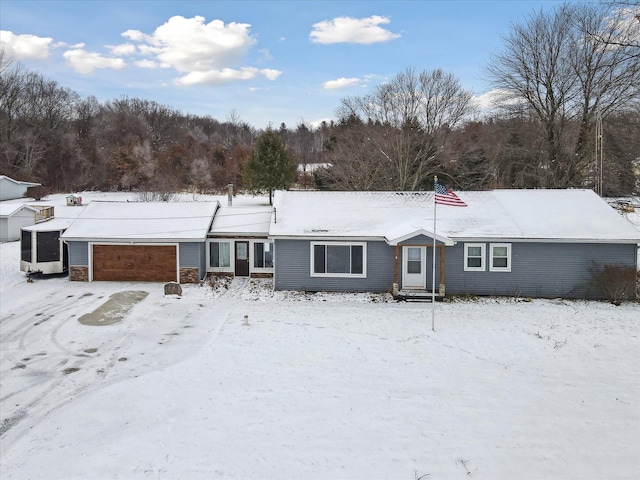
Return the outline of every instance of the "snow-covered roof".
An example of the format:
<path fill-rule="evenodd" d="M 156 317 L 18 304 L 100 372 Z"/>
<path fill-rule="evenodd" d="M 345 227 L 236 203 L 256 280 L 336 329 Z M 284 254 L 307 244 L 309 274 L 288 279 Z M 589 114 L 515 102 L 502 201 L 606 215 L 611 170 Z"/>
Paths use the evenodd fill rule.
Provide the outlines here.
<path fill-rule="evenodd" d="M 216 212 L 210 232 L 212 235 L 221 236 L 246 236 L 251 235 L 264 236 L 268 236 L 273 207 L 261 205 L 254 205 L 252 206 L 240 206 L 222 207 Z"/>
<path fill-rule="evenodd" d="M 11 217 L 22 209 L 26 209 L 31 210 L 36 213 L 40 211 L 37 208 L 23 204 L 17 203 L 8 203 L 2 202 L 0 205 L 0 217 Z"/>
<path fill-rule="evenodd" d="M 584 242 L 640 243 L 640 232 L 591 190 L 496 190 L 488 191 L 456 192 L 468 207 L 437 206 L 435 234 L 440 238 L 461 241 L 485 239 Z M 271 225 L 270 233 L 272 237 L 338 238 L 381 238 L 392 244 L 414 234 L 434 232 L 434 205 L 433 192 L 335 192 L 277 191 L 274 200 L 278 222 Z"/>
<path fill-rule="evenodd" d="M 215 212 L 219 206 L 218 202 L 98 202 L 88 204 L 61 237 L 66 241 L 147 241 L 151 242 L 168 241 L 200 241 L 205 239 Z"/>
<path fill-rule="evenodd" d="M 53 219 L 31 225 L 26 227 L 22 227 L 21 230 L 30 231 L 61 231 L 65 230 L 70 226 L 74 219 L 68 218 L 53 218 Z"/>
<path fill-rule="evenodd" d="M 24 186 L 28 187 L 32 187 L 38 186 L 42 185 L 39 183 L 24 181 L 19 181 L 5 175 L 0 175 L 0 181 L 4 180 L 9 181 L 15 184 Z"/>

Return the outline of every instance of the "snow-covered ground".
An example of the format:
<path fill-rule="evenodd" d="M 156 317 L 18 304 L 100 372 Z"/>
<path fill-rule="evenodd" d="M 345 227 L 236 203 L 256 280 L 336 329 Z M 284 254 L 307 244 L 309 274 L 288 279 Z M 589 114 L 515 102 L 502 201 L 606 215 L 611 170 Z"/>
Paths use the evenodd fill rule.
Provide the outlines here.
<path fill-rule="evenodd" d="M 19 243 L 0 244 L 0 479 L 97 479 L 410 479 L 637 479 L 640 473 L 640 305 L 558 300 L 480 299 L 436 304 L 436 330 L 432 332 L 430 303 L 396 303 L 385 295 L 272 292 L 268 280 L 237 280 L 210 285 L 183 285 L 183 296 L 164 296 L 162 284 L 109 282 L 80 283 L 57 277 L 27 281 L 19 269 Z M 118 324 L 94 326 L 77 321 L 123 290 L 149 292 Z"/>

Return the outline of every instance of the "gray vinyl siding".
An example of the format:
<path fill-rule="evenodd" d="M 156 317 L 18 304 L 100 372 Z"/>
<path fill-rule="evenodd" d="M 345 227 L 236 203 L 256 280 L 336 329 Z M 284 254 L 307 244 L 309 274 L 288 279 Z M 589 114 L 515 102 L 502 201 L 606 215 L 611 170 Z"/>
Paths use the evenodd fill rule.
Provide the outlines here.
<path fill-rule="evenodd" d="M 433 246 L 433 238 L 422 235 L 418 235 L 410 239 L 404 241 L 399 244 L 405 246 L 418 245 L 422 245 Z M 442 243 L 441 242 L 437 242 L 437 245 Z"/>
<path fill-rule="evenodd" d="M 196 267 L 200 268 L 201 264 L 200 262 L 201 258 L 200 249 L 201 245 L 198 243 L 189 242 L 179 243 L 179 267 Z"/>
<path fill-rule="evenodd" d="M 393 282 L 394 262 L 394 248 L 383 242 L 366 242 L 367 247 L 367 273 L 366 278 L 328 277 L 310 277 L 310 241 L 300 240 L 288 240 L 276 239 L 274 243 L 275 268 L 274 279 L 274 289 L 279 290 L 297 290 L 313 292 L 317 291 L 340 292 L 384 292 L 391 291 Z"/>
<path fill-rule="evenodd" d="M 446 294 L 500 295 L 519 296 L 603 299 L 603 294 L 592 285 L 590 269 L 592 262 L 600 264 L 612 264 L 636 267 L 636 246 L 628 244 L 584 244 L 562 243 L 511 243 L 511 272 L 489 272 L 489 242 L 477 242 L 486 244 L 486 270 L 479 272 L 464 271 L 464 241 L 452 247 L 446 247 L 445 270 Z"/>
<path fill-rule="evenodd" d="M 179 244 L 179 263 L 181 268 L 193 268 L 195 267 L 199 269 L 199 275 L 202 279 L 206 270 L 205 242 L 184 242 Z"/>
<path fill-rule="evenodd" d="M 89 259 L 88 242 L 68 242 L 68 250 L 69 266 L 89 266 Z"/>

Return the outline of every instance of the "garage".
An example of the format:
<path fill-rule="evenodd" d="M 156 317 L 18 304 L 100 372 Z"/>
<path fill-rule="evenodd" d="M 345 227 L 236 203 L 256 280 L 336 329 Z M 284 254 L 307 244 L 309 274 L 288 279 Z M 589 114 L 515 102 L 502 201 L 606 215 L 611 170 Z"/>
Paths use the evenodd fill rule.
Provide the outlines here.
<path fill-rule="evenodd" d="M 125 202 L 93 201 L 86 206 L 61 237 L 68 246 L 68 268 L 70 281 L 114 281 L 199 283 L 206 273 L 206 240 L 215 214 L 219 206 L 219 202 Z"/>
<path fill-rule="evenodd" d="M 177 245 L 97 245 L 93 244 L 93 280 L 100 281 L 127 281 L 164 282 L 177 280 Z"/>

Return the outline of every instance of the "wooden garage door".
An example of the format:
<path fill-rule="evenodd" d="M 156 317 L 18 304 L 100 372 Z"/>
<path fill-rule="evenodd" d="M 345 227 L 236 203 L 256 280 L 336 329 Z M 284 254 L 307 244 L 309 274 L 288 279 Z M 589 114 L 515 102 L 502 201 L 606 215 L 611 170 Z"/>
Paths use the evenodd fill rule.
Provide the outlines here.
<path fill-rule="evenodd" d="M 93 280 L 100 281 L 139 281 L 162 282 L 177 280 L 177 263 L 176 246 L 111 245 L 93 245 Z"/>

